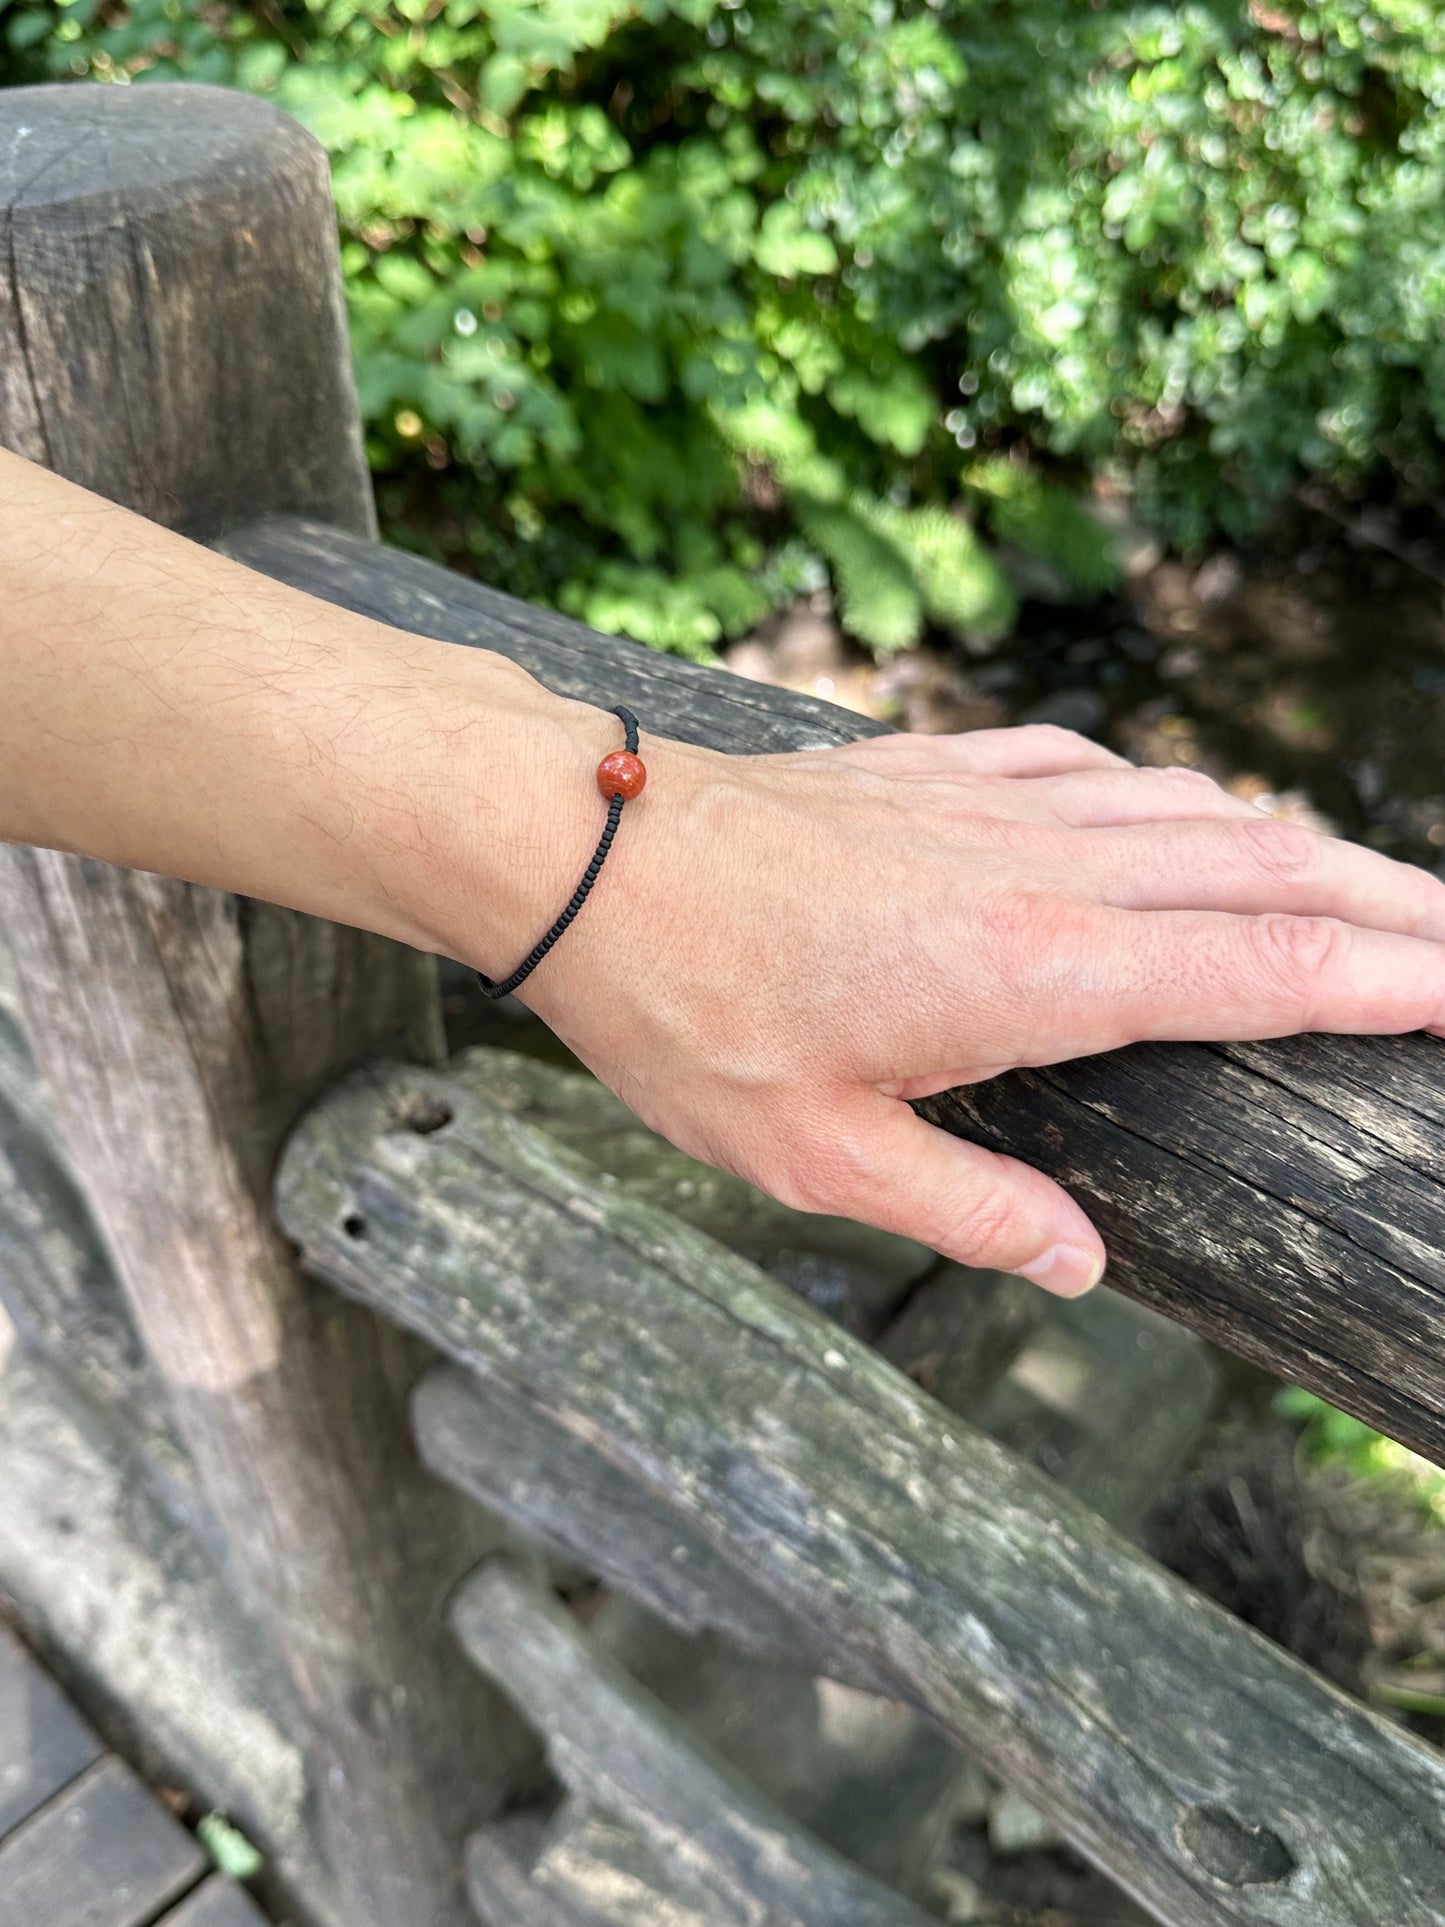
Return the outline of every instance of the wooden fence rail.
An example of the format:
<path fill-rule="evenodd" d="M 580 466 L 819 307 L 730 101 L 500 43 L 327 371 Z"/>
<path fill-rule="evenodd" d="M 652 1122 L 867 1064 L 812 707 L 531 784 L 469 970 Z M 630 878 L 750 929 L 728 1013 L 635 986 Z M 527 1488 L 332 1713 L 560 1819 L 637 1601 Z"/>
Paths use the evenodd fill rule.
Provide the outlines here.
<path fill-rule="evenodd" d="M 1112 1250 L 1111 1283 L 1227 1348 L 1311 1389 L 1445 1465 L 1445 1044 L 1416 1036 L 1403 1039 L 1306 1038 L 1251 1046 L 1147 1046 L 948 1093 L 919 1107 L 940 1125 L 1025 1159 L 1057 1177 L 1093 1214 Z M 820 747 L 876 732 L 880 727 L 832 705 L 647 652 L 459 578 L 426 562 L 317 526 L 283 520 L 232 534 L 227 552 L 279 579 L 399 626 L 509 655 L 558 692 L 597 702 L 627 701 L 655 732 L 737 753 Z"/>
<path fill-rule="evenodd" d="M 1171 1927 L 1438 1927 L 1445 1893 L 1445 1758 L 1363 1709 L 1154 1566 L 1078 1502 L 920 1393 L 874 1353 L 694 1229 L 604 1180 L 597 1169 L 458 1081 L 421 1069 L 371 1067 L 331 1092 L 294 1135 L 278 1177 L 279 1216 L 310 1270 L 430 1340 L 503 1398 L 530 1408 L 679 1523 L 681 1548 L 699 1545 L 798 1624 L 806 1656 L 925 1712 L 1066 1825 L 1072 1839 Z"/>
<path fill-rule="evenodd" d="M 277 1144 L 299 1106 L 338 1072 L 378 1047 L 434 1056 L 442 1034 L 431 961 L 368 935 L 216 893 L 55 853 L 0 848 L 0 908 L 27 1039 L 65 1155 L 211 1514 L 223 1528 L 225 1562 L 306 1717 L 311 1806 L 347 1919 L 358 1927 L 459 1927 L 468 1918 L 457 1855 L 463 1834 L 502 1792 L 518 1736 L 442 1634 L 442 1602 L 482 1537 L 477 1521 L 423 1474 L 411 1453 L 400 1395 L 418 1360 L 401 1336 L 337 1306 L 302 1280 L 270 1220 L 269 1176 Z M 280 508 L 323 514 L 364 538 L 375 528 L 345 331 L 333 203 L 324 151 L 289 118 L 247 95 L 164 86 L 15 88 L 0 97 L 0 442 L 156 519 L 197 533 Z M 84 1346 L 92 1295 L 26 1307 L 27 1321 Z"/>

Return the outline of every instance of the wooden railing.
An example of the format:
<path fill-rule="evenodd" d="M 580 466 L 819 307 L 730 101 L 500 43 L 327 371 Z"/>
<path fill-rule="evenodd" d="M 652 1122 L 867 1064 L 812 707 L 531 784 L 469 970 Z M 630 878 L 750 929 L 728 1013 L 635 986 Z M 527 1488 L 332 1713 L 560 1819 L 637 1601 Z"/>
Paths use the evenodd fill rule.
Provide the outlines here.
<path fill-rule="evenodd" d="M 1031 1161 L 1065 1184 L 1089 1208 L 1111 1248 L 1111 1283 L 1229 1349 L 1316 1391 L 1441 1464 L 1445 1460 L 1445 1073 L 1439 1040 L 1306 1038 L 1266 1044 L 1147 1046 L 947 1093 L 918 1107 L 939 1125 Z M 878 725 L 833 705 L 653 654 L 492 592 L 422 561 L 312 525 L 275 521 L 228 537 L 227 552 L 288 583 L 403 627 L 511 656 L 560 693 L 632 704 L 656 732 L 738 753 L 820 747 L 880 732 Z"/>
<path fill-rule="evenodd" d="M 995 1389 L 1030 1345 L 1041 1301 L 1018 1282 L 966 1274 L 901 1241 L 791 1214 L 662 1146 L 591 1080 L 484 1049 L 445 1064 L 434 966 L 390 944 L 283 912 L 47 852 L 0 858 L 9 972 L 0 976 L 0 1285 L 20 1346 L 0 1376 L 0 1586 L 140 1748 L 261 1836 L 294 1900 L 325 1927 L 462 1927 L 474 1914 L 502 1923 L 918 1923 L 917 1885 L 970 1757 L 1025 1793 L 1168 1927 L 1439 1927 L 1445 1920 L 1445 1760 L 1169 1577 L 1074 1490 L 1104 1501 L 1064 1453 L 1051 1480 L 999 1441 Z M 740 752 L 840 742 L 874 727 L 830 706 L 652 655 L 375 545 L 349 374 L 324 158 L 292 124 L 258 102 L 206 90 L 145 86 L 0 92 L 0 441 L 307 590 L 436 637 L 501 649 L 568 694 L 632 702 L 654 730 Z M 1143 1048 L 934 1099 L 929 1116 L 1059 1175 L 1099 1219 L 1121 1291 L 1445 1459 L 1445 1095 L 1438 1043 L 1307 1039 L 1273 1046 Z M 558 1575 L 600 1580 L 648 1646 L 673 1627 L 784 1684 L 821 1677 L 901 1713 L 920 1809 L 862 1842 L 723 1755 L 603 1609 L 584 1619 L 557 1603 Z M 831 1318 L 807 1299 L 785 1245 L 843 1266 Z M 563 1792 L 541 1797 L 538 1740 Z"/>

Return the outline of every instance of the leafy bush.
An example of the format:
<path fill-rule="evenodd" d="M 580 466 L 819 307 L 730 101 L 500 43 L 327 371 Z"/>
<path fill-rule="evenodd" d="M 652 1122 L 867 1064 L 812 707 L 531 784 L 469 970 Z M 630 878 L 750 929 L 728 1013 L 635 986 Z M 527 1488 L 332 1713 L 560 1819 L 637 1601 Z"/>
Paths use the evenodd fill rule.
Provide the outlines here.
<path fill-rule="evenodd" d="M 1299 1387 L 1287 1387 L 1276 1396 L 1275 1406 L 1280 1415 L 1300 1426 L 1300 1450 L 1309 1463 L 1343 1467 L 1353 1479 L 1379 1484 L 1419 1508 L 1440 1525 L 1445 1526 L 1445 1471 L 1377 1432 L 1359 1420 Z"/>
<path fill-rule="evenodd" d="M 1185 545 L 1249 526 L 1303 475 L 1437 485 L 1445 405 L 1445 18 L 1432 0 L 1200 0 L 1169 7 L 1115 0 L 414 0 L 386 8 L 345 0 L 209 0 L 22 0 L 3 9 L 13 75 L 190 76 L 268 93 L 314 128 L 333 156 L 363 404 L 388 524 L 507 585 L 674 648 L 700 651 L 828 571 L 852 629 L 881 649 L 913 641 L 926 621 L 991 636 L 1011 620 L 1012 595 L 977 528 L 1042 552 L 1088 589 L 1108 584 L 1108 549 L 1065 484 L 1090 476 L 1133 491 L 1149 516 Z"/>

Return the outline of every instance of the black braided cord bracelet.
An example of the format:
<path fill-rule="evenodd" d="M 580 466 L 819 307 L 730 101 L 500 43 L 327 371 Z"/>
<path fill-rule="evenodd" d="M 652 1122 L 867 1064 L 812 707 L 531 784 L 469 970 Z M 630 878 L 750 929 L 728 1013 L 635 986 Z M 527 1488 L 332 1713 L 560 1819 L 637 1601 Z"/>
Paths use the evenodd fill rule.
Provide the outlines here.
<path fill-rule="evenodd" d="M 617 788 L 611 793 L 604 829 L 590 861 L 574 893 L 560 915 L 519 966 L 505 979 L 495 982 L 478 970 L 478 982 L 488 998 L 499 999 L 513 993 L 546 957 L 580 912 L 603 866 L 616 835 L 627 793 Z M 628 772 L 630 794 L 638 794 L 646 775 L 638 758 L 638 720 L 630 709 L 619 705 L 608 711 L 622 720 L 625 743 L 623 755 L 604 758 L 599 768 L 599 782 L 615 759 L 619 764 L 624 756 L 637 772 L 635 776 Z"/>

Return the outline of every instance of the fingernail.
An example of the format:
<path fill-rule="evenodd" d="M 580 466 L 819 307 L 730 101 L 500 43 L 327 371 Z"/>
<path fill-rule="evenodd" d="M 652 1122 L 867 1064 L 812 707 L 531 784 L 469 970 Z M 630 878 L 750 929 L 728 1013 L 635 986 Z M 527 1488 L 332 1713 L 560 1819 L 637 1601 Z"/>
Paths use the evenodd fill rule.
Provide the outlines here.
<path fill-rule="evenodd" d="M 1084 1294 L 1098 1283 L 1105 1269 L 1105 1260 L 1094 1250 L 1069 1244 L 1057 1244 L 1028 1264 L 1017 1267 L 1018 1274 L 1044 1289 L 1063 1297 L 1074 1297 Z"/>

